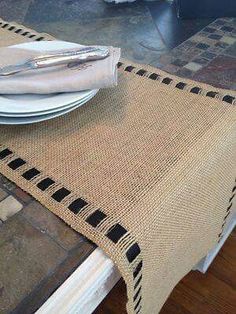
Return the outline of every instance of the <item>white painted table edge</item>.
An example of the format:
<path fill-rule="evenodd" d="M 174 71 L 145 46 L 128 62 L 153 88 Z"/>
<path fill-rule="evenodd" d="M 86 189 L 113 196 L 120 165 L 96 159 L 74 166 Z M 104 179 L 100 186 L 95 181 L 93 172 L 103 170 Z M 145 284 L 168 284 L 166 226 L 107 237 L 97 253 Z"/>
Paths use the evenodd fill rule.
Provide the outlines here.
<path fill-rule="evenodd" d="M 72 274 L 51 296 L 37 311 L 36 314 L 91 314 L 111 290 L 121 277 L 118 270 L 114 264 L 105 254 L 101 249 L 97 248 Z M 207 256 L 202 259 L 193 269 L 205 273 L 228 237 L 236 225 L 236 210 L 232 215 L 232 216 L 225 229 L 224 235 L 219 243 L 209 252 Z"/>

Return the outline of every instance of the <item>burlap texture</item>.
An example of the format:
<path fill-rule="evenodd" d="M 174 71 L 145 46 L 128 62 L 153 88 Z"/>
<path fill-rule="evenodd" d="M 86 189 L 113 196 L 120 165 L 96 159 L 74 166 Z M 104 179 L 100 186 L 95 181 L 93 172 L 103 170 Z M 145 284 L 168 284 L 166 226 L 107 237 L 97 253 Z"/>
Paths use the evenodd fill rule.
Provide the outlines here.
<path fill-rule="evenodd" d="M 0 171 L 6 176 L 32 195 L 50 210 L 60 217 L 73 228 L 98 244 L 117 265 L 127 285 L 128 299 L 127 309 L 129 313 L 157 314 L 175 285 L 217 242 L 222 234 L 224 223 L 232 209 L 231 205 L 235 191 L 236 155 L 236 123 L 235 92 L 217 89 L 211 86 L 181 79 L 150 67 L 134 65 L 122 60 L 119 71 L 119 83 L 117 88 L 101 90 L 94 99 L 66 116 L 42 123 L 25 126 L 0 126 Z M 14 32 L 21 27 L 7 23 L 6 28 L 0 28 L 0 45 L 3 46 L 49 36 L 24 29 L 17 33 Z M 35 37 L 27 38 L 33 33 Z M 26 30 L 28 34 L 21 36 Z"/>

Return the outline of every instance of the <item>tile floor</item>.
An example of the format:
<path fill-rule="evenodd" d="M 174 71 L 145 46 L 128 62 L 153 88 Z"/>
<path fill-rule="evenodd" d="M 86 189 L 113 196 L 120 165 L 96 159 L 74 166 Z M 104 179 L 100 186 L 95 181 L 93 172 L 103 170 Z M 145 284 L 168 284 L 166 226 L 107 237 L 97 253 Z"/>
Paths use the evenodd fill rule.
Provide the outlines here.
<path fill-rule="evenodd" d="M 236 18 L 223 18 L 215 20 L 209 19 L 179 21 L 176 17 L 173 4 L 162 1 L 138 1 L 133 4 L 126 4 L 117 6 L 105 4 L 102 0 L 17 0 L 17 6 L 15 0 L 0 0 L 0 14 L 3 19 L 24 24 L 39 31 L 48 32 L 61 39 L 87 44 L 110 44 L 122 47 L 123 56 L 136 62 L 150 64 L 180 76 L 189 77 L 224 88 L 236 89 Z M 33 313 L 94 249 L 94 245 L 71 229 L 27 194 L 0 174 L 0 245 L 1 249 L 0 260 L 0 313 Z"/>
<path fill-rule="evenodd" d="M 93 250 L 95 246 L 79 234 L 75 232 L 59 219 L 30 196 L 0 174 L 0 285 L 0 314 L 11 313 L 34 313 L 37 308 L 48 298 L 57 287 L 61 285 L 64 281 Z"/>
<path fill-rule="evenodd" d="M 201 81 L 223 88 L 236 89 L 236 18 L 221 18 L 211 23 L 186 41 L 181 44 L 159 58 L 158 66 L 168 72 L 181 76 Z"/>

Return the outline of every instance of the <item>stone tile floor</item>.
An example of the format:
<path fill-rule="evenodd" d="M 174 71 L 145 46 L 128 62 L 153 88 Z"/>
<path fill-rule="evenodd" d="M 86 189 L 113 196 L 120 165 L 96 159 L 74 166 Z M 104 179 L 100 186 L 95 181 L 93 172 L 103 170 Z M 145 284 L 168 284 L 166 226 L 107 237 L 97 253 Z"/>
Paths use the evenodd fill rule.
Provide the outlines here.
<path fill-rule="evenodd" d="M 221 18 L 213 22 L 192 37 L 175 48 L 168 53 L 160 57 L 157 66 L 171 73 L 188 78 L 192 78 L 222 88 L 236 89 L 236 18 Z"/>
<path fill-rule="evenodd" d="M 70 228 L 62 221 L 14 184 L 0 174 L 0 313 L 33 313 L 52 293 L 57 287 L 61 285 L 64 281 L 93 250 L 95 246 Z"/>
<path fill-rule="evenodd" d="M 170 8 L 163 1 L 151 2 L 139 1 L 134 4 L 115 6 L 106 4 L 101 0 L 50 0 L 46 1 L 36 0 L 17 0 L 17 6 L 15 0 L 1 0 L 0 5 L 0 17 L 7 20 L 14 20 L 37 30 L 50 33 L 61 39 L 87 44 L 95 43 L 116 45 L 122 47 L 123 56 L 136 62 L 150 64 L 177 75 L 195 79 L 224 88 L 236 89 L 236 18 L 224 18 L 215 20 L 177 21 L 172 13 L 172 19 L 162 19 L 167 16 Z M 94 250 L 95 246 L 70 228 L 26 193 L 5 178 L 0 174 L 0 313 L 33 313 L 78 266 Z M 177 30 L 172 29 L 176 37 L 171 39 L 169 26 L 178 25 Z M 186 35 L 183 29 L 187 26 L 189 31 Z M 187 37 L 187 41 L 182 42 Z"/>

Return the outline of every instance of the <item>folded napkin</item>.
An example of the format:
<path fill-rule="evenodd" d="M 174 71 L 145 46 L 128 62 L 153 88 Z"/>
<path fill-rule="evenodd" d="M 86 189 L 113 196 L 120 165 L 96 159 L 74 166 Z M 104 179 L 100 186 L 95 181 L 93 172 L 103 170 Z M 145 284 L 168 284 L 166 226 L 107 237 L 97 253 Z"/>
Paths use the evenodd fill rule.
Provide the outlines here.
<path fill-rule="evenodd" d="M 87 62 L 83 64 L 71 66 L 65 65 L 56 66 L 42 69 L 32 70 L 3 77 L 0 76 L 0 88 L 1 94 L 23 94 L 28 93 L 41 94 L 45 94 L 61 92 L 72 92 L 90 89 L 96 89 L 114 86 L 117 85 L 117 66 L 120 56 L 120 48 L 109 47 L 110 51 L 110 55 L 106 58 L 102 60 Z M 21 63 L 31 58 L 47 54 L 55 51 L 54 47 L 51 51 L 28 49 L 25 43 L 19 47 L 15 46 L 5 47 L 0 49 L 0 67 L 14 64 Z M 72 44 L 72 48 L 85 47 L 81 45 Z M 56 50 L 57 51 L 70 50 L 70 46 L 64 49 Z M 54 42 L 52 47 L 55 46 L 55 40 Z M 52 45 L 52 41 L 48 43 Z"/>

